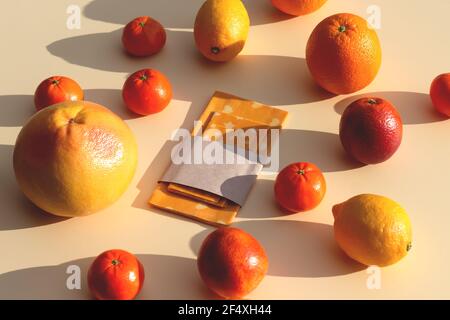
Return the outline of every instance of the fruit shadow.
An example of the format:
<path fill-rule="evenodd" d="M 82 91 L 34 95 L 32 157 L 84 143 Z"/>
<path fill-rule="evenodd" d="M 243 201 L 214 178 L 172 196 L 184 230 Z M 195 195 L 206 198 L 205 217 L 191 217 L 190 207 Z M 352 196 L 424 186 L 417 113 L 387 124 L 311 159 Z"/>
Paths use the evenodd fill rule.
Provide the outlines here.
<path fill-rule="evenodd" d="M 5 95 L 0 97 L 0 107 L 2 112 L 2 116 L 0 119 L 0 127 L 14 127 L 23 126 L 31 116 L 33 116 L 36 112 L 33 95 Z M 100 104 L 108 108 L 125 120 L 139 118 L 139 116 L 129 111 L 124 104 L 122 98 L 122 90 L 118 89 L 84 89 L 85 100 L 86 100 Z"/>
<path fill-rule="evenodd" d="M 122 98 L 122 89 L 84 89 L 85 100 L 97 103 L 106 107 L 112 111 L 124 120 L 128 120 L 133 119 L 140 118 L 140 116 L 136 114 L 131 112 L 125 105 Z"/>
<path fill-rule="evenodd" d="M 8 272 L 0 275 L 0 299 L 60 299 L 69 300 L 92 299 L 87 283 L 87 273 L 90 265 L 93 261 L 94 257 L 70 261 L 59 265 L 36 267 Z M 197 272 L 196 259 L 164 255 L 144 254 L 138 254 L 137 257 L 143 265 L 145 270 L 145 281 L 142 290 L 136 299 L 212 299 L 216 298 L 203 284 Z M 69 290 L 66 285 L 68 277 L 67 268 L 73 265 L 79 266 L 81 273 L 81 290 Z"/>
<path fill-rule="evenodd" d="M 314 163 L 324 172 L 333 172 L 350 170 L 362 167 L 364 165 L 349 158 L 343 149 L 337 134 L 322 132 L 305 130 L 283 129 L 280 135 L 280 139 L 279 170 L 292 163 L 297 162 L 310 162 Z M 245 204 L 241 209 L 239 213 L 239 217 L 250 218 L 265 218 L 282 216 L 287 215 L 275 203 L 273 199 L 273 181 L 264 179 L 261 175 L 253 187 Z M 144 209 L 149 209 L 148 200 L 152 193 L 158 181 L 170 164 L 170 159 L 172 148 L 178 143 L 171 141 L 167 141 L 153 160 L 150 165 L 144 173 L 137 185 L 139 192 L 132 205 L 134 207 Z M 187 219 L 171 213 L 166 214 L 177 217 L 183 220 Z M 153 211 L 163 214 L 166 212 L 157 209 Z"/>
<path fill-rule="evenodd" d="M 14 147 L 10 145 L 0 145 L 0 193 L 0 231 L 5 230 L 13 230 L 31 228 L 61 222 L 69 219 L 51 215 L 40 209 L 30 202 L 23 194 L 19 188 L 16 181 L 12 163 L 13 149 Z"/>
<path fill-rule="evenodd" d="M 255 220 L 251 221 L 236 222 L 233 226 L 244 230 L 253 235 L 261 244 L 264 247 L 269 260 L 269 266 L 268 275 L 286 277 L 303 277 L 307 278 L 330 277 L 348 274 L 364 270 L 364 266 L 352 260 L 343 253 L 337 245 L 334 239 L 332 226 L 326 224 L 298 221 L 276 220 Z M 212 227 L 199 233 L 192 238 L 190 244 L 194 253 L 198 254 L 200 248 L 202 243 L 208 234 L 214 230 Z"/>
<path fill-rule="evenodd" d="M 36 111 L 34 104 L 33 95 L 6 95 L 0 96 L 0 108 L 2 115 L 0 118 L 0 127 L 10 127 L 23 126 L 26 122 Z"/>
<path fill-rule="evenodd" d="M 262 55 L 241 55 L 227 63 L 212 63 L 199 54 L 195 47 L 192 32 L 188 31 L 168 31 L 168 43 L 162 51 L 152 57 L 142 58 L 135 58 L 128 55 L 123 51 L 120 40 L 122 29 L 110 32 L 85 35 L 59 40 L 47 46 L 48 51 L 55 56 L 62 58 L 69 63 L 106 71 L 131 73 L 143 68 L 155 68 L 167 75 L 173 86 L 174 99 L 192 102 L 194 107 L 204 107 L 196 105 L 198 101 L 208 98 L 215 90 L 220 90 L 271 105 L 285 105 L 307 103 L 328 99 L 333 96 L 316 85 L 309 74 L 305 59 L 293 57 Z"/>
<path fill-rule="evenodd" d="M 159 21 L 165 28 L 174 28 L 193 29 L 195 18 L 199 9 L 205 0 L 171 0 L 169 5 L 167 0 L 131 0 L 127 1 L 119 0 L 94 0 L 85 6 L 83 10 L 83 15 L 90 19 L 111 23 L 124 24 L 139 16 L 148 15 Z M 291 16 L 284 14 L 277 10 L 268 1 L 243 0 L 251 21 L 251 25 L 256 25 L 272 23 L 292 18 Z"/>
<path fill-rule="evenodd" d="M 388 92 L 374 92 L 348 97 L 336 103 L 334 108 L 337 113 L 342 115 L 346 108 L 353 102 L 360 98 L 373 96 L 383 98 L 391 102 L 399 112 L 404 124 L 421 124 L 442 121 L 448 119 L 438 113 L 433 106 L 429 94 L 413 92 L 399 91 L 392 91 Z"/>

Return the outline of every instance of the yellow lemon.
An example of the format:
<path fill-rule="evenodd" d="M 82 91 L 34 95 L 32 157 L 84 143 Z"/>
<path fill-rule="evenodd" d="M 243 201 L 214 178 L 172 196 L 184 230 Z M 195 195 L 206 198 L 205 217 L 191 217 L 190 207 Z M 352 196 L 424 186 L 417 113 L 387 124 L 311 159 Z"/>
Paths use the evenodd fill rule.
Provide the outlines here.
<path fill-rule="evenodd" d="M 195 42 L 200 52 L 207 58 L 213 61 L 223 62 L 231 60 L 241 52 L 244 47 L 248 34 L 250 23 L 249 17 L 245 7 L 240 0 L 207 0 L 200 9 L 195 20 L 194 31 Z"/>
<path fill-rule="evenodd" d="M 409 218 L 405 211 L 399 204 L 392 200 L 382 196 L 367 194 L 363 194 L 354 197 L 340 204 L 335 205 L 332 209 L 335 221 L 334 226 L 335 239 L 340 247 L 348 256 L 361 263 L 367 265 L 387 266 L 395 263 L 404 257 L 411 248 L 412 240 L 412 230 Z"/>

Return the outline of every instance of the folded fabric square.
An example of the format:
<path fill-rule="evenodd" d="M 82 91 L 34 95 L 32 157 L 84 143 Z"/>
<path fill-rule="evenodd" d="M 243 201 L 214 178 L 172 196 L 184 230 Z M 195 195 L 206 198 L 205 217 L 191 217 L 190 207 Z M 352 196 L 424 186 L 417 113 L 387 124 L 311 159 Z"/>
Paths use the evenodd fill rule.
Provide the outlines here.
<path fill-rule="evenodd" d="M 196 178 L 187 183 L 184 179 L 171 179 L 180 171 L 171 165 L 168 170 L 170 172 L 172 166 L 172 175 L 170 180 L 162 178 L 149 200 L 149 204 L 164 210 L 214 225 L 231 225 L 240 207 L 239 202 L 242 206 L 245 201 L 245 197 L 233 200 L 226 198 L 222 192 L 227 191 L 227 187 L 221 188 L 222 184 L 232 186 L 228 191 L 227 197 L 230 197 L 229 191 L 235 188 L 236 182 L 247 181 L 247 194 L 250 189 L 260 168 L 250 174 L 251 179 L 246 178 L 232 177 L 233 173 L 226 179 L 218 183 L 208 184 L 213 174 L 194 174 Z M 218 130 L 221 134 L 225 134 L 230 130 L 245 129 L 280 129 L 285 122 L 288 112 L 221 92 L 215 92 L 192 132 L 193 136 L 203 135 L 205 137 L 210 129 Z M 248 145 L 246 141 L 244 145 L 238 145 L 238 148 L 247 149 Z M 203 179 L 198 179 L 199 175 Z"/>

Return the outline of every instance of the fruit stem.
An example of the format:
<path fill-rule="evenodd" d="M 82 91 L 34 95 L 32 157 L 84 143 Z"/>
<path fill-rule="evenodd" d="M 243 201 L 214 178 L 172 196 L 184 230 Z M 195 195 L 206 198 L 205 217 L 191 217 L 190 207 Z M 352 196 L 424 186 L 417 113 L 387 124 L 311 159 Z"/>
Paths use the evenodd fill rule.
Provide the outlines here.
<path fill-rule="evenodd" d="M 374 105 L 372 104 L 377 104 L 377 101 L 374 99 L 370 99 L 369 98 L 368 103 Z"/>
<path fill-rule="evenodd" d="M 52 81 L 52 85 L 58 85 L 59 84 L 59 80 L 55 79 L 53 80 Z"/>
<path fill-rule="evenodd" d="M 143 28 L 145 25 L 145 23 L 144 22 L 140 22 L 139 25 L 140 26 Z"/>
<path fill-rule="evenodd" d="M 140 78 L 142 81 L 146 81 L 148 79 L 147 75 L 143 74 Z"/>
<path fill-rule="evenodd" d="M 347 29 L 345 25 L 341 25 L 340 27 L 339 25 L 338 31 L 341 32 L 341 33 L 346 31 Z"/>
<path fill-rule="evenodd" d="M 216 47 L 212 47 L 211 50 L 212 53 L 214 54 L 218 54 L 220 52 L 220 48 Z"/>
<path fill-rule="evenodd" d="M 297 174 L 302 175 L 306 174 L 304 173 L 306 172 L 302 169 L 300 170 L 299 171 L 298 169 Z"/>
<path fill-rule="evenodd" d="M 411 250 L 412 246 L 412 243 L 411 242 L 407 244 L 407 249 L 406 247 L 407 252 Z"/>

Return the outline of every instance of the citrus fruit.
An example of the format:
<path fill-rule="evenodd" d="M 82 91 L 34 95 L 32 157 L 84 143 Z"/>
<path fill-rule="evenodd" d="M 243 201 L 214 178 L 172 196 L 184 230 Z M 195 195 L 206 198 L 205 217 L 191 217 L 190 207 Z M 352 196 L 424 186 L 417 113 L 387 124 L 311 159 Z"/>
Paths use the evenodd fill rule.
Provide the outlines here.
<path fill-rule="evenodd" d="M 166 108 L 172 99 L 172 88 L 170 83 L 166 76 L 157 70 L 151 69 L 144 69 L 134 73 L 128 78 L 124 84 L 122 92 L 123 99 L 128 109 L 135 113 L 142 115 L 147 115 L 159 112 Z"/>
<path fill-rule="evenodd" d="M 116 115 L 108 109 L 94 103 L 82 101 L 73 101 L 54 105 L 43 109 L 34 115 L 21 130 L 15 143 L 13 158 L 14 169 L 18 183 L 23 192 L 35 205 L 52 214 L 69 217 L 86 215 L 99 211 L 116 201 L 127 188 L 134 174 L 137 162 L 137 148 L 135 138 L 126 124 Z"/>
<path fill-rule="evenodd" d="M 437 111 L 446 116 L 450 118 L 450 73 L 446 73 L 440 75 L 433 80 L 430 90 L 430 95 L 434 106 Z"/>
<path fill-rule="evenodd" d="M 200 275 L 207 287 L 222 297 L 231 299 L 240 298 L 245 296 L 257 287 L 264 277 L 268 268 L 268 260 L 266 255 L 264 249 L 256 239 L 249 234 L 237 228 L 225 227 L 218 229 L 207 236 L 202 245 L 199 253 L 197 262 Z"/>
<path fill-rule="evenodd" d="M 162 25 L 157 21 L 147 16 L 143 16 L 134 19 L 125 26 L 122 36 L 122 42 L 125 49 L 130 55 L 141 57 L 153 55 L 160 51 L 164 46 L 166 42 L 166 33 Z"/>
<path fill-rule="evenodd" d="M 382 55 L 380 43 L 377 35 L 375 31 L 369 27 L 365 19 L 355 15 L 346 13 L 341 13 L 329 17 L 325 19 L 316 26 L 309 38 L 306 49 L 306 59 L 308 67 L 312 76 L 319 85 L 329 92 L 336 94 L 347 94 L 355 92 L 362 89 L 371 83 L 376 76 L 380 68 Z"/>
<path fill-rule="evenodd" d="M 241 0 L 207 0 L 200 9 L 196 17 L 194 28 L 194 36 L 197 47 L 202 54 L 207 58 L 213 61 L 224 62 L 232 59 L 239 54 L 244 47 L 248 34 L 250 22 L 246 9 Z"/>
<path fill-rule="evenodd" d="M 345 253 L 355 260 L 365 265 L 387 266 L 395 263 L 404 257 L 412 247 L 412 230 L 409 218 L 405 211 L 399 204 L 392 200 L 382 196 L 367 194 L 363 194 L 354 197 L 340 204 L 335 205 L 332 210 L 334 217 L 334 228 L 335 238 L 338 244 Z"/>
<path fill-rule="evenodd" d="M 317 10 L 324 5 L 327 0 L 271 0 L 272 4 L 278 9 L 283 12 L 290 15 L 296 16 L 305 15 L 313 12 Z"/>
<path fill-rule="evenodd" d="M 96 299 L 103 300 L 131 300 L 135 298 L 140 291 L 143 285 L 145 277 L 144 269 L 140 261 L 132 254 L 126 251 L 114 249 L 106 251 L 98 256 L 91 265 L 88 271 L 88 285 L 91 292 Z"/>
<path fill-rule="evenodd" d="M 341 118 L 340 125 L 340 139 L 344 148 L 348 154 L 358 161 L 365 164 L 374 164 L 383 162 L 389 159 L 396 152 L 400 145 L 402 140 L 403 127 L 401 118 L 395 107 L 388 101 L 381 98 L 373 97 L 365 97 L 357 100 L 350 104 L 345 110 Z"/>
<path fill-rule="evenodd" d="M 84 99 L 84 94 L 82 89 L 79 84 L 75 81 L 67 77 L 61 76 L 53 76 L 47 79 L 46 79 L 40 83 L 35 92 L 34 96 L 34 100 L 35 106 L 38 111 L 42 109 L 51 105 L 66 101 L 75 101 Z"/>
<path fill-rule="evenodd" d="M 324 176 L 318 167 L 311 163 L 300 162 L 292 164 L 283 169 L 277 176 L 274 187 L 275 197 L 280 207 L 290 212 L 300 212 L 310 210 L 316 207 L 322 200 L 326 191 L 326 184 Z"/>

